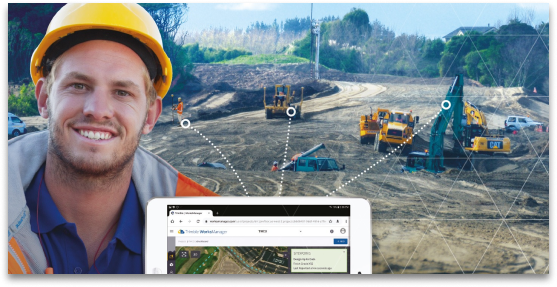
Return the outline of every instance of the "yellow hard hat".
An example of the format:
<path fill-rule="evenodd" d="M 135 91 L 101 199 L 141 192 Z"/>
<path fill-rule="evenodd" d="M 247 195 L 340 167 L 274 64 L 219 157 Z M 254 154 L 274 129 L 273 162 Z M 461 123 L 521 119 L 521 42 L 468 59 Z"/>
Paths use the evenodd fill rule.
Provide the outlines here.
<path fill-rule="evenodd" d="M 172 66 L 170 60 L 164 51 L 162 37 L 156 24 L 147 11 L 139 5 L 130 3 L 123 4 L 113 3 L 90 3 L 86 4 L 70 3 L 61 8 L 53 18 L 50 23 L 45 36 L 34 52 L 31 59 L 31 76 L 34 84 L 49 71 L 50 60 L 51 56 L 55 58 L 74 45 L 90 40 L 101 39 L 114 41 L 128 46 L 140 56 L 146 65 L 150 75 L 154 82 L 154 86 L 159 96 L 164 97 L 169 89 L 172 81 Z"/>

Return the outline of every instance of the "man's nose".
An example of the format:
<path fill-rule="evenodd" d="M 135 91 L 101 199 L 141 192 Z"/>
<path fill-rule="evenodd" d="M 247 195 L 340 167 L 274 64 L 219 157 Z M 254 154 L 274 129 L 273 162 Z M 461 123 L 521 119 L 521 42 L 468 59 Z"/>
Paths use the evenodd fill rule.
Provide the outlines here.
<path fill-rule="evenodd" d="M 110 119 L 114 116 L 114 111 L 111 99 L 110 91 L 106 89 L 98 88 L 88 95 L 85 101 L 83 112 L 85 116 L 94 118 L 96 120 Z"/>

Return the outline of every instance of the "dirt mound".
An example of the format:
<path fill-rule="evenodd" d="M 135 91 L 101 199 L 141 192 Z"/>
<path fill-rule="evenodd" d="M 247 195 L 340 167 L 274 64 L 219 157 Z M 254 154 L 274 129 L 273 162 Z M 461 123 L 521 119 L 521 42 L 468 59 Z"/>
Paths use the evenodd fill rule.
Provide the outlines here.
<path fill-rule="evenodd" d="M 304 63 L 303 64 L 278 64 L 242 65 L 202 64 L 196 64 L 193 74 L 205 85 L 211 85 L 218 82 L 225 82 L 230 84 L 236 89 L 257 89 L 263 86 L 268 86 L 280 83 L 299 84 L 312 78 L 312 65 Z M 320 66 L 320 78 L 325 80 L 334 81 L 364 82 L 369 83 L 389 83 L 404 84 L 427 85 L 441 85 L 446 86 L 452 84 L 453 77 L 439 78 L 417 78 L 387 75 L 371 74 L 360 74 L 346 73 L 341 71 Z M 465 85 L 477 87 L 481 87 L 481 84 L 465 78 Z"/>

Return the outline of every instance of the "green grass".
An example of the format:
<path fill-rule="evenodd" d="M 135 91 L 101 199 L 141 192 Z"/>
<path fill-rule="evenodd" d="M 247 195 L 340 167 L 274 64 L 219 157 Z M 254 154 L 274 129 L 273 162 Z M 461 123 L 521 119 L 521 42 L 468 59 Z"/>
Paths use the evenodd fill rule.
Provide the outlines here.
<path fill-rule="evenodd" d="M 248 55 L 240 56 L 234 59 L 224 61 L 216 62 L 219 64 L 245 64 L 249 65 L 264 64 L 279 64 L 302 63 L 307 63 L 310 61 L 307 59 L 290 55 L 261 54 L 259 55 Z"/>
<path fill-rule="evenodd" d="M 186 273 L 187 274 L 203 274 L 204 269 L 210 269 L 217 260 L 217 257 L 213 255 L 217 249 L 216 247 L 205 247 L 209 254 L 205 254 L 203 250 L 200 258 L 196 260 Z"/>

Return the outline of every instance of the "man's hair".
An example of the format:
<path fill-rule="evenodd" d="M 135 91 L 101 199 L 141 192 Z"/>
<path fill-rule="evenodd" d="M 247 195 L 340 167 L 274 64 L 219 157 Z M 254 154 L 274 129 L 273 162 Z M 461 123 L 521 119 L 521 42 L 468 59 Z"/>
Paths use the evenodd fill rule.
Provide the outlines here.
<path fill-rule="evenodd" d="M 156 89 L 155 89 L 153 80 L 150 79 L 149 73 L 146 67 L 143 67 L 143 77 L 145 84 L 145 88 L 148 106 L 149 107 L 154 103 L 158 95 Z M 50 95 L 51 93 L 52 86 L 55 81 L 55 77 L 56 71 L 63 62 L 65 57 L 62 55 L 56 59 L 52 65 L 50 72 L 46 76 L 46 80 L 45 82 L 47 90 L 47 94 Z"/>

